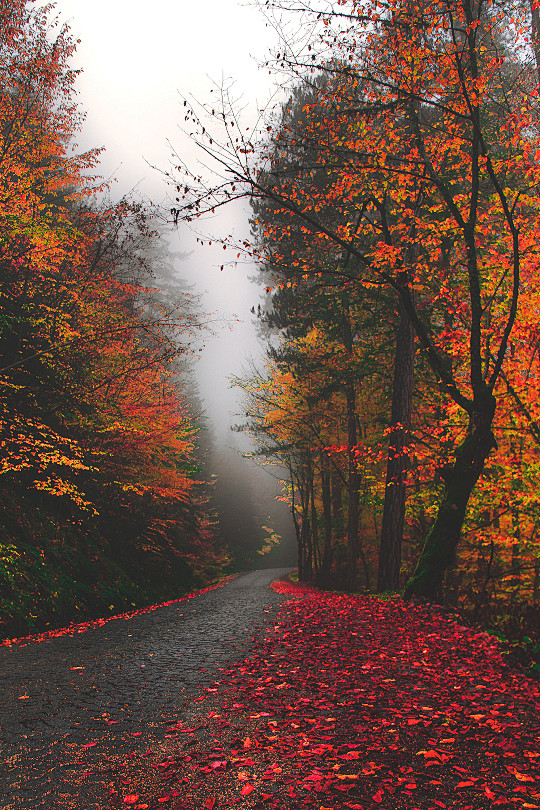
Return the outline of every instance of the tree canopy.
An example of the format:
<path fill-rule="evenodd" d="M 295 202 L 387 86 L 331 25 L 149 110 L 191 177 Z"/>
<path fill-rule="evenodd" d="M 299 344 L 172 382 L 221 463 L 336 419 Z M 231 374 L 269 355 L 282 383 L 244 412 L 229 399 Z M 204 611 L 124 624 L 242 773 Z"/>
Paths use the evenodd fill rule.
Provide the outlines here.
<path fill-rule="evenodd" d="M 538 274 L 537 204 L 538 175 L 537 74 L 534 58 L 535 18 L 527 7 L 491 2 L 416 3 L 405 0 L 360 3 L 347 0 L 315 9 L 310 4 L 266 3 L 266 9 L 300 15 L 302 36 L 290 38 L 290 26 L 271 68 L 291 82 L 291 97 L 258 135 L 243 129 L 233 104 L 185 110 L 191 133 L 222 174 L 220 182 L 211 187 L 179 162 L 175 218 L 199 219 L 235 197 L 250 196 L 254 207 L 254 234 L 251 243 L 238 246 L 260 260 L 270 309 L 267 319 L 281 330 L 281 348 L 272 350 L 267 382 L 287 379 L 291 398 L 285 409 L 297 413 L 296 390 L 308 407 L 302 459 L 294 462 L 303 475 L 304 495 L 296 502 L 300 556 L 316 558 L 317 524 L 331 528 L 322 460 L 315 476 L 314 459 L 348 455 L 347 491 L 349 577 L 363 548 L 355 503 L 364 496 L 361 481 L 378 481 L 363 513 L 368 544 L 365 579 L 379 558 L 379 586 L 394 578 L 401 545 L 398 490 L 407 494 L 405 538 L 409 547 L 399 580 L 408 596 L 436 597 L 451 582 L 457 555 L 476 546 L 478 573 L 470 572 L 480 600 L 493 584 L 496 557 L 502 572 L 509 552 L 521 573 L 524 552 L 537 572 L 536 529 L 514 500 L 512 526 L 506 522 L 507 496 L 500 474 L 500 508 L 481 508 L 487 488 L 494 496 L 496 468 L 515 469 L 510 459 L 519 443 L 521 463 L 536 456 L 535 421 L 527 404 L 536 374 L 536 349 L 522 331 L 531 320 L 529 290 Z M 377 313 L 381 322 L 369 333 L 351 334 L 348 405 L 346 389 L 341 394 L 342 419 L 331 440 L 320 429 L 334 414 L 327 381 L 313 384 L 313 373 L 332 375 L 338 356 L 336 333 L 344 323 L 345 300 Z M 364 391 L 370 402 L 387 402 L 370 420 L 375 432 L 367 443 L 358 432 Z M 254 428 L 267 435 L 276 401 L 261 410 L 260 382 L 253 381 L 250 395 L 259 403 Z M 367 376 L 382 392 L 375 399 L 354 356 L 360 352 L 378 367 Z M 379 548 L 378 531 L 390 500 L 395 501 L 387 539 Z M 299 451 L 297 432 L 277 442 L 284 452 Z M 300 354 L 298 340 L 312 343 L 313 359 Z M 538 572 L 528 586 L 538 596 Z M 322 478 L 313 495 L 311 478 Z M 380 465 L 387 452 L 386 478 Z M 464 526 L 468 543 L 459 547 Z M 410 393 L 399 403 L 405 383 Z M 531 538 L 525 552 L 522 535 Z M 289 488 L 298 475 L 291 470 Z"/>

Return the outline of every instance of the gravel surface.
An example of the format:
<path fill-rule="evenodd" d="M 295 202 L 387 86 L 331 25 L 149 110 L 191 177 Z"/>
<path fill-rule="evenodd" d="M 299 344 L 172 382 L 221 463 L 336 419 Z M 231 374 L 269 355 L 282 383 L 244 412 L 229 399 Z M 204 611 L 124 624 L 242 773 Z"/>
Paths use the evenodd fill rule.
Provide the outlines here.
<path fill-rule="evenodd" d="M 269 588 L 269 584 L 286 573 L 289 569 L 274 569 L 245 574 L 216 589 L 187 600 L 127 619 L 112 620 L 103 626 L 72 635 L 65 635 L 39 642 L 0 648 L 0 810 L 72 808 L 86 810 L 109 807 L 121 793 L 126 764 L 133 766 L 166 739 L 167 726 L 179 718 L 191 716 L 197 696 L 219 673 L 219 668 L 238 660 L 249 650 L 251 639 L 267 624 L 284 597 Z"/>

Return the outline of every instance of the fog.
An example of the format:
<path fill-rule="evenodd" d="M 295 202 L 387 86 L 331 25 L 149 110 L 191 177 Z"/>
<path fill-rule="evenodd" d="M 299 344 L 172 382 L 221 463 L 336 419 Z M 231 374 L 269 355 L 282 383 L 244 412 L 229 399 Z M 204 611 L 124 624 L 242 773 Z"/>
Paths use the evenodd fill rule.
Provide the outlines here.
<path fill-rule="evenodd" d="M 100 173 L 111 179 L 110 194 L 114 200 L 130 192 L 170 209 L 169 192 L 163 172 L 169 169 L 175 150 L 194 167 L 199 159 L 196 149 L 182 135 L 177 124 L 183 119 L 181 96 L 208 101 L 212 87 L 236 76 L 235 92 L 245 98 L 247 118 L 266 105 L 276 92 L 267 70 L 259 69 L 254 57 L 263 59 L 274 41 L 274 33 L 256 9 L 232 0 L 205 0 L 204 4 L 185 0 L 154 0 L 153 4 L 136 7 L 127 0 L 57 0 L 56 13 L 61 23 L 67 22 L 75 39 L 81 39 L 72 66 L 83 70 L 77 80 L 80 106 L 87 114 L 78 142 L 80 150 L 103 146 Z M 230 426 L 241 421 L 242 403 L 239 391 L 231 388 L 230 377 L 242 375 L 250 360 L 261 366 L 265 358 L 249 311 L 259 303 L 259 289 L 248 280 L 257 270 L 251 263 L 229 266 L 234 256 L 216 245 L 202 247 L 197 241 L 198 234 L 186 226 L 170 227 L 171 248 L 185 256 L 178 263 L 178 274 L 194 287 L 211 329 L 199 354 L 196 372 L 200 396 L 206 413 L 207 441 L 211 444 L 223 491 L 222 510 L 232 499 L 225 483 L 228 475 L 244 493 L 244 503 L 251 514 L 241 519 L 257 525 L 272 520 L 279 534 L 287 535 L 291 549 L 292 525 L 285 505 L 274 501 L 279 490 L 273 477 L 240 456 L 251 447 L 243 435 L 231 432 Z M 237 204 L 205 224 L 205 231 L 215 238 L 230 233 L 243 237 L 249 233 L 248 206 Z M 283 551 L 285 565 L 294 558 L 290 551 Z"/>

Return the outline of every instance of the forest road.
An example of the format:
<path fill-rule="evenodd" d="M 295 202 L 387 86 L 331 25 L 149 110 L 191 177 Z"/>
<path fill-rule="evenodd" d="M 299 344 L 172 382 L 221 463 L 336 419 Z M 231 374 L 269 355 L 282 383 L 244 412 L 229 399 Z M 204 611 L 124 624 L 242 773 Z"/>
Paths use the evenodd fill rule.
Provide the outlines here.
<path fill-rule="evenodd" d="M 108 794 L 115 789 L 121 796 L 125 762 L 135 763 L 164 741 L 167 727 L 193 713 L 193 699 L 219 675 L 219 669 L 245 656 L 253 639 L 270 621 L 284 598 L 268 586 L 291 569 L 272 569 L 240 575 L 224 586 L 129 619 L 115 619 L 102 626 L 71 635 L 64 635 L 43 641 L 0 648 L 0 810 L 51 810 L 73 808 L 84 810 L 111 807 Z"/>

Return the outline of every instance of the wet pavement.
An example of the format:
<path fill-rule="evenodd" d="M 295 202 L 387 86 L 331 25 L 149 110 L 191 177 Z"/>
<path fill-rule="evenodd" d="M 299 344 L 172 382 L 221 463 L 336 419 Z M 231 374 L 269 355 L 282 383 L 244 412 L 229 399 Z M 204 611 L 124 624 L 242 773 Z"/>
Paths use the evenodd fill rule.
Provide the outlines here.
<path fill-rule="evenodd" d="M 244 574 L 219 588 L 129 619 L 118 619 L 80 633 L 0 649 L 0 810 L 52 810 L 59 808 L 90 810 L 114 806 L 114 797 L 121 795 L 121 780 L 127 762 L 135 762 L 166 739 L 167 728 L 181 717 L 189 717 L 201 691 L 219 676 L 219 669 L 245 656 L 253 639 L 270 621 L 284 598 L 268 586 L 290 569 L 275 569 Z"/>

